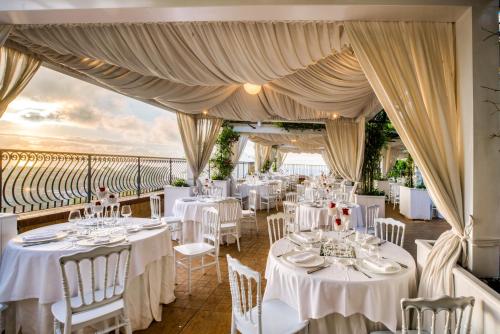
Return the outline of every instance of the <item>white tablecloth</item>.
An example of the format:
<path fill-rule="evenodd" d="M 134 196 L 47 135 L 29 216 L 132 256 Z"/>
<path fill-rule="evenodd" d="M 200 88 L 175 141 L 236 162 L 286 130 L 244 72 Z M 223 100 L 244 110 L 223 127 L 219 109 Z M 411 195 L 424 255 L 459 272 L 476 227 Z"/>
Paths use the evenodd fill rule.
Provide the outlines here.
<path fill-rule="evenodd" d="M 173 212 L 174 216 L 181 218 L 183 223 L 183 243 L 194 242 L 202 242 L 202 213 L 204 208 L 213 207 L 219 210 L 219 200 L 212 200 L 209 202 L 197 200 L 196 198 L 185 198 L 181 199 L 177 199 L 174 205 Z"/>
<path fill-rule="evenodd" d="M 89 249 L 84 247 L 69 248 L 70 242 L 64 241 L 36 246 L 24 247 L 10 240 L 3 254 L 0 270 L 0 302 L 11 304 L 7 312 L 14 312 L 17 324 L 21 326 L 23 333 L 52 333 L 52 316 L 50 310 L 51 304 L 63 298 L 60 267 L 58 260 L 61 256 Z M 153 320 L 161 321 L 161 304 L 171 303 L 175 299 L 174 292 L 174 287 L 172 248 L 170 232 L 164 229 L 145 230 L 127 236 L 132 246 L 128 290 L 126 301 L 131 325 L 134 330 L 147 328 Z M 63 229 L 68 228 L 69 224 L 58 224 L 38 229 Z M 130 218 L 135 223 L 141 223 L 149 219 Z"/>
<path fill-rule="evenodd" d="M 300 224 L 300 228 L 304 230 L 309 229 L 313 226 L 317 228 L 322 225 L 326 225 L 328 217 L 328 207 L 323 207 L 319 208 L 310 206 L 304 203 L 300 203 L 296 215 L 297 222 Z M 363 228 L 363 220 L 361 208 L 358 204 L 350 203 L 351 215 L 350 222 L 351 220 L 351 228 Z M 346 205 L 339 205 L 338 208 L 346 207 Z"/>
<path fill-rule="evenodd" d="M 239 185 L 238 187 L 240 194 L 241 192 L 242 197 L 248 197 L 250 190 L 256 190 L 257 198 L 257 204 L 256 202 L 257 209 L 262 209 L 267 207 L 263 206 L 261 207 L 260 203 L 260 199 L 261 195 L 266 193 L 267 191 L 267 186 L 268 186 L 270 182 L 276 182 L 276 180 L 274 181 L 258 181 L 254 183 L 250 182 L 246 182 Z M 274 208 L 274 205 L 270 206 Z"/>
<path fill-rule="evenodd" d="M 377 322 L 385 325 L 390 331 L 395 331 L 401 322 L 400 298 L 412 297 L 416 291 L 416 267 L 412 256 L 402 248 L 392 243 L 386 243 L 380 247 L 381 255 L 409 265 L 409 269 L 404 269 L 399 273 L 392 275 L 377 275 L 371 274 L 372 278 L 368 278 L 361 273 L 351 270 L 347 271 L 341 266 L 336 264 L 312 274 L 307 274 L 305 269 L 295 267 L 276 256 L 292 249 L 295 246 L 285 239 L 279 239 L 271 248 L 268 257 L 265 275 L 267 281 L 264 300 L 273 299 L 279 299 L 298 311 L 299 316 L 302 320 L 309 319 L 318 319 L 311 322 L 311 333 L 346 333 L 345 328 L 351 328 L 346 332 L 362 333 L 372 329 Z M 358 257 L 364 257 L 363 252 L 357 251 Z"/>

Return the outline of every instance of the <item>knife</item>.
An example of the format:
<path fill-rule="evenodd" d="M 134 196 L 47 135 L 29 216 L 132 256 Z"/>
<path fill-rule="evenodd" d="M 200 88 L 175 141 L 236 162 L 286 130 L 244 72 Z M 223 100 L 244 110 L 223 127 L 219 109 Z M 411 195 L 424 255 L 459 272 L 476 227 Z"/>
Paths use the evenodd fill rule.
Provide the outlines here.
<path fill-rule="evenodd" d="M 286 239 L 297 246 L 301 247 L 302 245 L 292 240 L 291 238 L 287 237 Z"/>
<path fill-rule="evenodd" d="M 51 240 L 49 241 L 36 242 L 32 243 L 22 244 L 22 247 L 28 247 L 40 245 L 46 244 L 60 242 L 64 240 Z"/>
<path fill-rule="evenodd" d="M 406 264 L 390 259 L 386 257 L 381 257 L 384 259 L 393 261 L 397 263 L 402 267 L 406 269 L 408 269 L 408 266 Z"/>
<path fill-rule="evenodd" d="M 313 269 L 308 270 L 307 272 L 308 274 L 312 274 L 313 273 L 329 267 L 330 267 L 330 264 L 326 264 L 321 266 L 320 266 Z"/>

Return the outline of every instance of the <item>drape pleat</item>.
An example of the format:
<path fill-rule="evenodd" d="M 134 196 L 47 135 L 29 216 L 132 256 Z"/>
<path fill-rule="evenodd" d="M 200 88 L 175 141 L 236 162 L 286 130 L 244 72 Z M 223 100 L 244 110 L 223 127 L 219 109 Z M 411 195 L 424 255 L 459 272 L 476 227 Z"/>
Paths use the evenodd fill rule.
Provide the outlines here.
<path fill-rule="evenodd" d="M 6 25 L 0 24 L 0 47 L 2 47 L 9 36 L 11 31 L 13 27 L 12 25 Z"/>
<path fill-rule="evenodd" d="M 454 28 L 452 23 L 393 22 L 346 22 L 345 27 L 356 55 L 371 85 L 406 147 L 419 167 L 430 195 L 436 206 L 452 228 L 439 237 L 429 255 L 420 280 L 419 295 L 423 297 L 436 296 L 442 294 L 452 294 L 452 280 L 451 271 L 465 245 L 463 206 L 463 161 L 461 119 L 456 104 L 456 96 Z"/>
<path fill-rule="evenodd" d="M 325 149 L 326 161 L 340 176 L 349 181 L 360 182 L 364 156 L 365 136 L 365 122 L 364 118 L 357 121 L 346 119 L 342 119 L 330 120 L 326 122 Z"/>
<path fill-rule="evenodd" d="M 266 161 L 270 159 L 271 155 L 272 146 L 255 143 L 255 170 L 256 172 L 260 172 L 261 168 L 263 167 Z"/>
<path fill-rule="evenodd" d="M 241 133 L 237 142 L 233 144 L 232 148 L 232 152 L 231 161 L 234 166 L 238 163 L 241 156 L 245 148 L 248 141 L 248 136 Z"/>
<path fill-rule="evenodd" d="M 29 82 L 40 66 L 40 61 L 33 57 L 9 48 L 1 47 L 0 50 L 0 118 L 6 110 L 8 106 L 21 92 Z"/>
<path fill-rule="evenodd" d="M 207 164 L 214 146 L 223 121 L 221 119 L 209 118 L 201 118 L 196 116 L 177 113 L 177 119 L 184 150 L 188 164 L 192 172 L 194 181 L 196 182 L 199 176 Z"/>
<path fill-rule="evenodd" d="M 324 139 L 322 134 L 295 134 L 261 133 L 252 133 L 250 136 L 250 140 L 256 143 L 269 146 L 278 145 L 281 152 L 286 152 L 320 153 L 325 145 Z"/>

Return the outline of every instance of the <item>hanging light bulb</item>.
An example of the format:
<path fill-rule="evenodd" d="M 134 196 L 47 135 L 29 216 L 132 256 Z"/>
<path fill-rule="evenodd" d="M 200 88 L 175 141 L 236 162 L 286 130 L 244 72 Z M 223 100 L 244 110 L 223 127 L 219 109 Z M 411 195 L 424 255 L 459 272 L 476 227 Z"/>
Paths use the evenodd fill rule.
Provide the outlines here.
<path fill-rule="evenodd" d="M 333 119 L 337 119 L 339 116 L 339 114 L 338 113 L 334 113 L 333 115 Z"/>
<path fill-rule="evenodd" d="M 245 83 L 243 86 L 245 90 L 248 94 L 254 95 L 258 94 L 261 90 L 262 86 L 260 85 L 253 84 L 249 83 Z"/>
<path fill-rule="evenodd" d="M 298 140 L 295 139 L 291 139 L 291 142 L 294 143 Z"/>
<path fill-rule="evenodd" d="M 202 111 L 203 115 L 207 115 L 208 113 L 208 109 L 207 111 L 206 109 Z"/>

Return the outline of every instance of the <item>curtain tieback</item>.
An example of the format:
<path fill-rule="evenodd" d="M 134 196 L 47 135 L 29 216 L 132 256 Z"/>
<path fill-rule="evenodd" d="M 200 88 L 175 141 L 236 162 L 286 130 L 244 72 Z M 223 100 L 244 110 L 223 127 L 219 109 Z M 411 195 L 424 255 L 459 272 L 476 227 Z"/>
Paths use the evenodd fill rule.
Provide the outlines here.
<path fill-rule="evenodd" d="M 471 238 L 472 229 L 474 221 L 474 217 L 471 215 L 469 215 L 469 219 L 465 224 L 464 228 L 463 233 L 458 233 L 453 227 L 452 231 L 455 236 L 459 238 L 461 244 L 462 252 L 462 265 L 466 264 L 468 258 L 467 243 Z"/>

